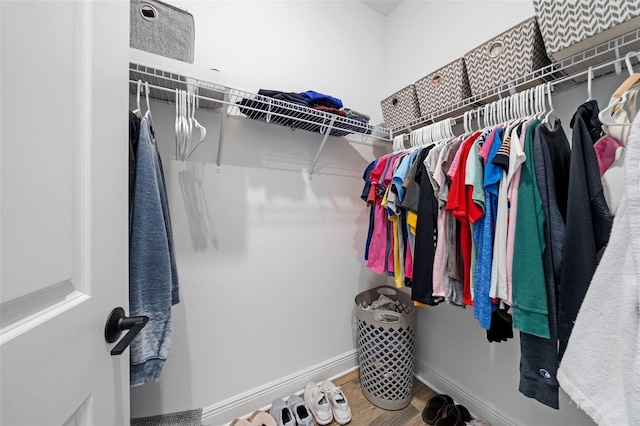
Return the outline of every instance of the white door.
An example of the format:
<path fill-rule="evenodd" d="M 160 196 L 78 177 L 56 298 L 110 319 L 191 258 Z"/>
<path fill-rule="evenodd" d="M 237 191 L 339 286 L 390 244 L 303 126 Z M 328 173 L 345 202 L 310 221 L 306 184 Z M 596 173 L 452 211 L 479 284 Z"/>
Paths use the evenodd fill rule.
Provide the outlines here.
<path fill-rule="evenodd" d="M 128 1 L 14 1 L 0 0 L 0 196 L 0 369 L 0 425 L 72 425 L 93 424 L 116 425 L 129 423 L 128 351 L 120 356 L 110 356 L 111 345 L 104 341 L 105 322 L 112 309 L 120 305 L 128 310 L 128 260 L 127 163 Z"/>

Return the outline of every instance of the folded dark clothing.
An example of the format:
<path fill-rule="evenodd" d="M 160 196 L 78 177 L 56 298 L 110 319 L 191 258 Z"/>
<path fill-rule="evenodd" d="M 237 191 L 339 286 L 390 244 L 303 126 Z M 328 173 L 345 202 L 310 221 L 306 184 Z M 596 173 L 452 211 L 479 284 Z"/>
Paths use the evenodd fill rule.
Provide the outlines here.
<path fill-rule="evenodd" d="M 285 92 L 266 89 L 261 89 L 258 91 L 258 95 L 270 97 L 281 100 L 298 104 L 308 106 L 308 103 L 303 96 L 298 93 L 292 92 Z"/>
<path fill-rule="evenodd" d="M 320 99 L 310 102 L 309 105 L 310 107 L 321 106 L 333 108 L 338 108 L 338 106 L 334 103 L 326 100 Z"/>
<path fill-rule="evenodd" d="M 347 117 L 352 118 L 358 117 L 362 118 L 365 122 L 369 122 L 371 117 L 363 113 L 353 110 L 349 108 L 343 108 L 343 110 L 347 113 Z"/>
<path fill-rule="evenodd" d="M 342 110 L 336 108 L 323 106 L 315 106 L 312 108 L 321 111 L 335 114 L 346 117 L 346 112 Z"/>
<path fill-rule="evenodd" d="M 353 115 L 347 114 L 347 118 L 364 123 L 368 123 L 368 120 L 367 120 L 363 117 L 359 115 Z"/>
<path fill-rule="evenodd" d="M 282 100 L 288 102 L 293 103 L 304 106 L 308 106 L 308 104 L 299 94 L 295 93 L 281 93 L 273 96 L 274 99 Z"/>
<path fill-rule="evenodd" d="M 306 101 L 310 104 L 313 102 L 316 102 L 320 100 L 330 102 L 334 107 L 338 108 L 342 108 L 343 104 L 341 100 L 332 96 L 313 91 L 308 91 L 300 93 Z"/>

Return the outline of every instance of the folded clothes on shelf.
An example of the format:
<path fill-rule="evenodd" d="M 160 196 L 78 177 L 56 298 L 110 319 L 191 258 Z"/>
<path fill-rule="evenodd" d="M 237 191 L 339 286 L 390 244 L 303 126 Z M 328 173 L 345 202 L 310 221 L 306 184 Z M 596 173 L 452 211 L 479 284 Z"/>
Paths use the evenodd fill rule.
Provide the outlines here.
<path fill-rule="evenodd" d="M 370 120 L 370 116 L 348 108 L 341 109 L 347 113 L 347 117 L 349 118 L 368 123 Z"/>
<path fill-rule="evenodd" d="M 338 109 L 342 108 L 343 104 L 341 100 L 332 96 L 313 91 L 307 91 L 299 94 L 312 106 L 318 105 L 325 106 L 334 107 Z"/>
<path fill-rule="evenodd" d="M 319 112 L 333 114 L 339 116 L 332 125 L 329 134 L 333 136 L 341 137 L 352 133 L 371 134 L 372 130 L 368 123 L 368 116 L 360 113 L 349 116 L 349 110 L 342 109 L 342 100 L 311 91 L 301 93 L 287 92 L 265 89 L 260 89 L 256 98 L 244 98 L 237 102 L 240 112 L 250 118 L 280 124 L 294 129 L 299 128 L 309 131 L 323 133 L 330 123 L 326 114 L 314 113 L 306 108 L 310 108 Z M 268 98 L 271 98 L 282 102 L 271 103 Z"/>
<path fill-rule="evenodd" d="M 335 114 L 346 117 L 347 115 L 348 114 L 344 111 L 333 107 L 330 107 L 317 105 L 312 108 L 321 111 L 330 113 Z"/>

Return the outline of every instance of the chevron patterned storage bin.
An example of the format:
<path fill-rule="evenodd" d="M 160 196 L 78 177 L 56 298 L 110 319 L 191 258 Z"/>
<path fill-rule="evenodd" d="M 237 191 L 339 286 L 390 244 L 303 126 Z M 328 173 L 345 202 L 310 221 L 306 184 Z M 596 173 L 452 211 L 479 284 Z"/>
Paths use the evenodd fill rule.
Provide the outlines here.
<path fill-rule="evenodd" d="M 389 128 L 394 128 L 400 126 L 421 116 L 415 88 L 413 84 L 406 87 L 381 101 L 381 107 L 385 124 Z"/>
<path fill-rule="evenodd" d="M 545 66 L 550 63 L 545 50 L 542 39 L 535 17 L 533 17 L 495 37 L 464 55 L 471 89 L 473 95 L 478 95 Z M 543 81 L 535 81 L 530 82 L 530 86 L 538 85 Z"/>
<path fill-rule="evenodd" d="M 640 2 L 636 0 L 565 0 L 561 1 L 553 0 L 534 0 L 533 4 L 548 55 L 554 60 L 558 61 L 625 34 L 640 27 Z M 640 44 L 628 47 L 632 50 L 640 49 Z"/>
<path fill-rule="evenodd" d="M 415 85 L 420 111 L 422 116 L 427 116 L 444 108 L 459 102 L 471 96 L 471 90 L 469 84 L 467 73 L 463 58 L 461 58 L 416 81 Z M 451 114 L 459 111 L 450 111 Z"/>

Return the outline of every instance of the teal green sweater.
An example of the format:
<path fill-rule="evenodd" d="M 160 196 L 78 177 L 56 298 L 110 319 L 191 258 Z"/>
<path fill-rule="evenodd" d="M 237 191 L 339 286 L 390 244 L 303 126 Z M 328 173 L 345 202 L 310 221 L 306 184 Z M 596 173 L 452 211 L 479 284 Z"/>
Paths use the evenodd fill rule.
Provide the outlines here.
<path fill-rule="evenodd" d="M 540 121 L 536 119 L 526 128 L 524 148 L 526 160 L 522 165 L 520 181 L 518 189 L 518 203 L 515 233 L 513 267 L 512 280 L 513 326 L 522 332 L 545 338 L 550 338 L 546 289 L 543 262 L 543 253 L 545 248 L 544 233 L 545 216 L 542 202 L 536 181 L 533 148 L 533 141 L 534 131 Z"/>

